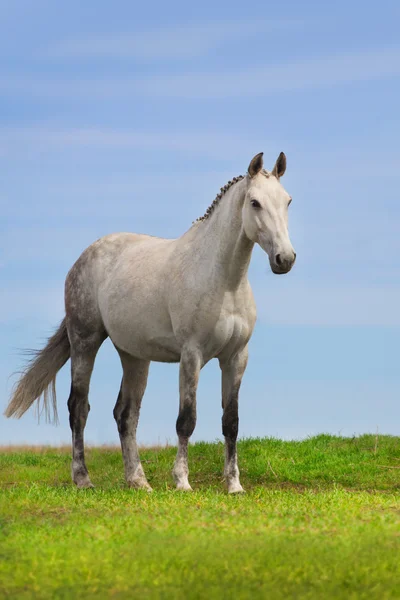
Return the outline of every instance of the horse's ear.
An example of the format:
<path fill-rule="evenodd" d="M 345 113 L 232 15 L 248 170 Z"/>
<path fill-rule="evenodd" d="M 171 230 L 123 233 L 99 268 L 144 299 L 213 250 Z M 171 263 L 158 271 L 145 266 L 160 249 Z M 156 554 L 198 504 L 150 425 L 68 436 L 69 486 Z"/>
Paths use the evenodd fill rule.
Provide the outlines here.
<path fill-rule="evenodd" d="M 263 151 L 255 156 L 254 157 L 251 161 L 248 168 L 248 172 L 251 178 L 252 177 L 253 177 L 259 173 L 263 167 Z"/>
<path fill-rule="evenodd" d="M 272 171 L 272 175 L 273 175 L 278 179 L 283 176 L 286 170 L 286 158 L 285 153 L 281 152 L 278 157 L 274 167 Z"/>

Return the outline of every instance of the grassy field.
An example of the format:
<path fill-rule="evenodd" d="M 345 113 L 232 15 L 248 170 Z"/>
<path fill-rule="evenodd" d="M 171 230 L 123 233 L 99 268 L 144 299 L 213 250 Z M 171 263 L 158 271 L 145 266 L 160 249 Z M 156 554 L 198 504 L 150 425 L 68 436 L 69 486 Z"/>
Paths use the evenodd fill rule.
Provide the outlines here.
<path fill-rule="evenodd" d="M 127 489 L 124 484 L 120 450 L 113 448 L 93 448 L 88 451 L 87 462 L 96 490 L 76 490 L 69 481 L 69 449 L 40 448 L 0 449 L 0 598 L 186 598 L 347 598 L 400 598 L 400 438 L 385 436 L 364 436 L 352 439 L 321 435 L 301 442 L 284 442 L 273 439 L 243 440 L 238 447 L 245 495 L 229 497 L 224 491 L 221 475 L 223 464 L 223 444 L 197 443 L 190 448 L 191 482 L 196 491 L 190 494 L 173 491 L 170 473 L 176 448 L 144 449 L 141 456 L 149 481 L 155 490 L 152 494 Z"/>

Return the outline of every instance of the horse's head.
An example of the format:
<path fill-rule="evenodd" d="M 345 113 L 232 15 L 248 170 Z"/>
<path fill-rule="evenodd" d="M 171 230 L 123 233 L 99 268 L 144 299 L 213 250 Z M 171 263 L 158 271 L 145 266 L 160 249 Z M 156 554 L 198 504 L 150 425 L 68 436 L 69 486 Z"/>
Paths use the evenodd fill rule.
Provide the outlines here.
<path fill-rule="evenodd" d="M 286 171 L 286 159 L 285 154 L 281 152 L 272 171 L 268 172 L 263 169 L 263 153 L 257 154 L 250 163 L 248 170 L 248 185 L 243 208 L 243 224 L 246 235 L 254 242 L 258 243 L 268 255 L 272 271 L 276 274 L 284 274 L 290 271 L 295 261 L 296 255 L 290 241 L 288 229 L 288 209 L 291 198 L 282 185 L 280 179 Z"/>

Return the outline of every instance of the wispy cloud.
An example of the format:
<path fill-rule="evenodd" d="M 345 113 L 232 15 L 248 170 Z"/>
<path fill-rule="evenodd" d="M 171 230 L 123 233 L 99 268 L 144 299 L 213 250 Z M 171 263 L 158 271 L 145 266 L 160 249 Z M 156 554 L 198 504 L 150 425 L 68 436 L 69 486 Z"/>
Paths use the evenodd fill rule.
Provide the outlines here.
<path fill-rule="evenodd" d="M 332 179 L 332 173 L 339 172 L 341 178 L 381 178 L 381 170 L 377 168 L 376 148 L 364 147 L 360 150 L 359 145 L 347 140 L 346 147 L 309 147 L 304 157 L 304 143 L 296 144 L 290 139 L 267 137 L 263 131 L 248 131 L 244 128 L 191 130 L 129 129 L 124 129 L 101 126 L 67 126 L 47 121 L 33 125 L 15 126 L 0 126 L 0 156 L 5 159 L 9 156 L 20 158 L 25 155 L 34 152 L 50 153 L 67 151 L 88 150 L 97 152 L 130 150 L 135 151 L 175 152 L 195 157 L 202 156 L 214 159 L 220 159 L 226 157 L 233 161 L 248 161 L 257 151 L 263 151 L 271 167 L 279 150 L 289 145 L 291 154 L 290 159 L 295 155 L 295 160 L 291 160 L 289 173 L 298 181 L 304 181 L 309 186 L 309 176 L 308 165 L 312 160 L 313 168 L 313 180 L 325 182 Z M 385 178 L 399 178 L 400 155 L 393 150 L 385 156 Z M 120 177 L 115 184 L 118 189 L 127 187 L 121 182 Z M 241 162 L 239 168 L 243 170 L 247 166 L 247 162 Z M 351 164 L 351 169 L 343 169 L 345 164 Z M 189 178 L 193 177 L 196 173 L 190 173 Z M 178 171 L 181 164 L 177 163 Z"/>
<path fill-rule="evenodd" d="M 281 64 L 270 65 L 228 73 L 194 73 L 170 76 L 152 77 L 136 81 L 136 93 L 153 94 L 184 98 L 209 98 L 254 97 L 267 96 L 274 93 L 339 85 L 400 75 L 400 47 L 371 51 L 330 56 Z"/>
<path fill-rule="evenodd" d="M 44 126 L 20 127 L 12 128 L 8 127 L 0 128 L 0 153 L 5 156 L 15 147 L 22 149 L 34 145 L 39 149 L 49 148 L 88 147 L 112 149 L 164 150 L 182 152 L 213 157 L 221 157 L 221 152 L 233 146 L 247 146 L 251 149 L 251 140 L 245 140 L 242 136 L 223 132 L 191 131 L 184 132 L 172 131 L 130 131 L 107 128 L 60 128 L 43 125 Z"/>
<path fill-rule="evenodd" d="M 225 21 L 201 24 L 183 24 L 178 26 L 146 31 L 123 33 L 114 36 L 90 37 L 62 41 L 48 50 L 45 55 L 55 58 L 99 58 L 132 59 L 147 61 L 177 59 L 186 60 L 205 55 L 230 42 L 242 42 L 246 39 L 264 34 L 271 35 L 303 28 L 306 23 L 302 20 L 288 20 L 262 19 L 255 20 Z"/>
<path fill-rule="evenodd" d="M 287 63 L 259 66 L 244 70 L 210 72 L 152 75 L 141 77 L 76 79 L 72 80 L 26 76 L 4 76 L 0 81 L 0 90 L 4 93 L 22 93 L 42 97 L 91 97 L 136 99 L 140 96 L 163 97 L 186 99 L 213 99 L 263 97 L 278 93 L 337 86 L 359 82 L 376 80 L 388 77 L 398 77 L 400 73 L 400 46 L 361 52 L 327 56 L 322 58 L 305 59 Z"/>

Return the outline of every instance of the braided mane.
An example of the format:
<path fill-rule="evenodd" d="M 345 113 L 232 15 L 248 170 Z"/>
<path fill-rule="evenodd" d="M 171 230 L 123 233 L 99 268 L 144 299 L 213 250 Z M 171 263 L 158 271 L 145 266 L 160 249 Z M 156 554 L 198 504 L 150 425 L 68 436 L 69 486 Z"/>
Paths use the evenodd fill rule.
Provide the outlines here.
<path fill-rule="evenodd" d="M 214 200 L 207 209 L 204 215 L 196 219 L 193 223 L 195 223 L 207 220 L 215 209 L 219 204 L 221 199 L 232 186 L 245 178 L 246 177 L 242 175 L 235 177 L 231 180 L 224 186 L 220 188 L 220 192 L 217 195 Z M 270 173 L 265 170 L 260 171 L 265 177 L 269 177 Z"/>
<path fill-rule="evenodd" d="M 220 192 L 217 195 L 214 200 L 207 209 L 204 215 L 196 219 L 194 223 L 206 220 L 212 213 L 216 207 L 219 203 L 221 199 L 230 188 L 236 183 L 244 179 L 244 176 L 240 175 L 241 176 L 235 177 L 231 180 L 224 186 L 220 188 Z"/>

